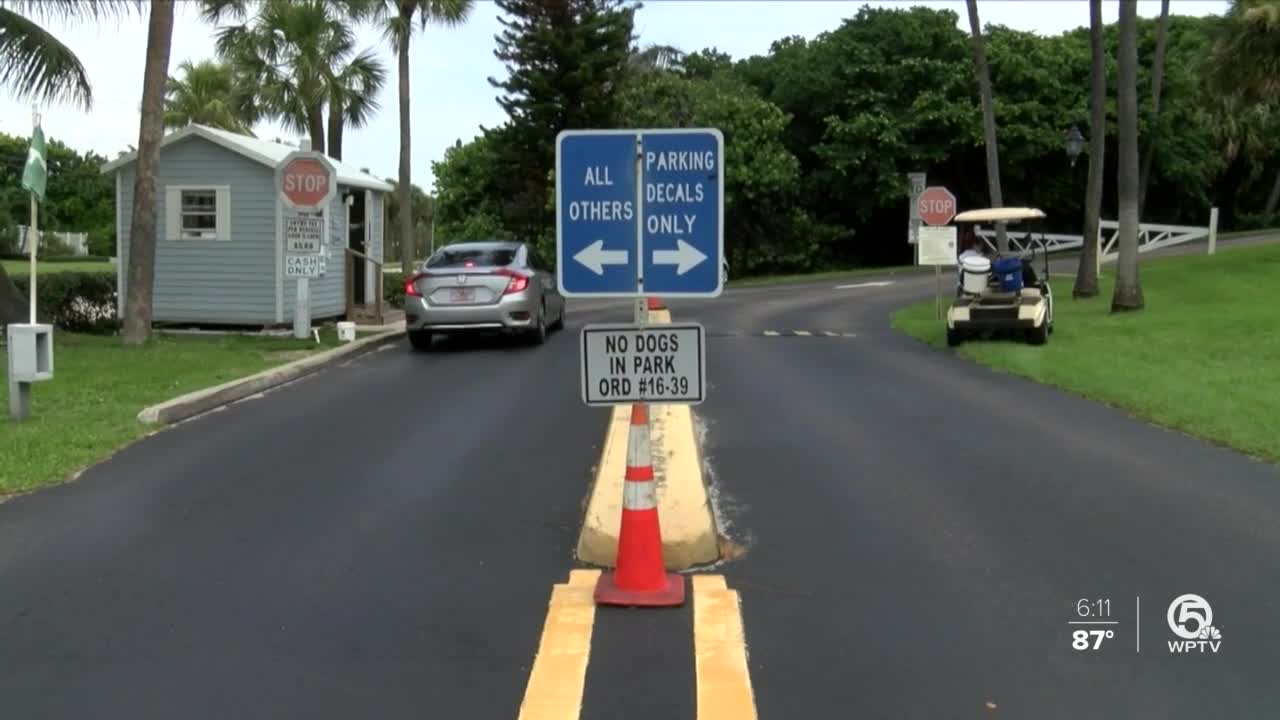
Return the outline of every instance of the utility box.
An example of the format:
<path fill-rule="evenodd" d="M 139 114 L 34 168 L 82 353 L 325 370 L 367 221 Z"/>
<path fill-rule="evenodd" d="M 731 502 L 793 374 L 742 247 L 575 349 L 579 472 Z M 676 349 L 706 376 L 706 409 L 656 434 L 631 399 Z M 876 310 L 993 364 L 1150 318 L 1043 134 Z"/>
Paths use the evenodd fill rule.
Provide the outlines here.
<path fill-rule="evenodd" d="M 29 383 L 53 379 L 53 327 L 48 324 L 8 324 L 7 329 L 7 339 L 8 375 L 10 383 Z"/>

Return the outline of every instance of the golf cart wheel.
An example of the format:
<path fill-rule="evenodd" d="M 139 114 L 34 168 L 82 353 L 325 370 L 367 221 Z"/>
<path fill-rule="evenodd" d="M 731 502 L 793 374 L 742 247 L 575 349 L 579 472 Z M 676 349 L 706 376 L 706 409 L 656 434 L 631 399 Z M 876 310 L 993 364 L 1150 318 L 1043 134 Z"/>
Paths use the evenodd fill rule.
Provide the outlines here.
<path fill-rule="evenodd" d="M 1046 343 L 1048 339 L 1048 325 L 1043 323 L 1039 326 L 1031 329 L 1027 331 L 1027 341 L 1033 345 L 1042 345 Z"/>
<path fill-rule="evenodd" d="M 963 334 L 960 330 L 952 328 L 947 328 L 947 345 L 950 347 L 955 347 L 960 345 L 963 341 Z"/>

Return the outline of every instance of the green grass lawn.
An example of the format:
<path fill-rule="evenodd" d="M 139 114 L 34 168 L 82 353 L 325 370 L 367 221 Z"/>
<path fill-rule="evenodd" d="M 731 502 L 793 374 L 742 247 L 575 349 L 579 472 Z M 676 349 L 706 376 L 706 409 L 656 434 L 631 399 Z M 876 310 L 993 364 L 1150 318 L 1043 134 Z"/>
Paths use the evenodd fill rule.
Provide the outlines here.
<path fill-rule="evenodd" d="M 116 270 L 114 265 L 109 262 L 101 261 L 74 261 L 42 262 L 38 257 L 37 262 L 37 273 L 41 275 L 64 272 L 97 272 L 114 274 Z M 28 260 L 0 260 L 9 275 L 28 276 L 30 271 Z"/>
<path fill-rule="evenodd" d="M 1056 328 L 1047 346 L 1035 347 L 1014 341 L 970 340 L 955 350 L 960 355 L 996 369 L 1027 377 L 1130 411 L 1137 416 L 1273 462 L 1280 460 L 1280 245 L 1223 250 L 1214 256 L 1185 256 L 1143 261 L 1140 272 L 1146 303 L 1145 311 L 1112 315 L 1109 311 L 1115 266 L 1104 266 L 1101 296 L 1088 300 L 1072 301 L 1070 279 L 1057 282 Z M 945 322 L 934 319 L 934 302 L 929 300 L 894 313 L 894 327 L 936 346 L 945 347 Z"/>
<path fill-rule="evenodd" d="M 329 329 L 321 331 L 321 344 L 291 339 L 238 336 L 181 336 L 157 335 L 144 347 L 124 347 L 119 338 L 55 332 L 54 379 L 32 386 L 32 417 L 19 423 L 9 419 L 7 382 L 0 386 L 3 416 L 0 420 L 0 496 L 62 481 L 77 470 L 107 458 L 114 451 L 146 434 L 150 429 L 137 421 L 136 414 L 143 408 L 192 391 L 249 375 L 337 345 L 336 331 Z M 6 363 L 5 352 L 0 349 L 0 364 Z"/>

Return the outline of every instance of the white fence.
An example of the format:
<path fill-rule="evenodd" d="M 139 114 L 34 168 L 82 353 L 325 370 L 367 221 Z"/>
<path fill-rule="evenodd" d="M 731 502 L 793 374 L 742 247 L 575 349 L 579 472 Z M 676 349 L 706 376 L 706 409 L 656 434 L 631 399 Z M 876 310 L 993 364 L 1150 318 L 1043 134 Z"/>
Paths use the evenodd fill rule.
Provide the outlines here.
<path fill-rule="evenodd" d="M 74 256 L 89 256 L 87 233 L 77 233 L 40 231 L 40 244 L 38 248 L 42 251 L 49 246 L 50 241 L 55 241 L 68 248 Z M 29 226 L 19 225 L 17 229 L 18 237 L 18 251 L 22 254 L 30 254 L 29 248 L 30 230 Z"/>
<path fill-rule="evenodd" d="M 1211 211 L 1209 225 L 1204 227 L 1140 223 L 1138 231 L 1138 253 L 1145 253 L 1202 239 L 1209 238 L 1211 253 L 1216 235 L 1218 214 L 1216 208 Z M 1114 261 L 1118 256 L 1117 244 L 1119 223 L 1113 220 L 1100 220 L 1097 239 L 1099 264 Z M 1043 234 L 1046 251 L 1050 253 L 1081 248 L 1083 244 L 1083 235 Z M 1020 254 L 1027 254 L 1032 246 L 1039 247 L 1039 242 L 1032 242 L 1024 230 L 1009 230 L 1008 235 L 1010 249 Z M 994 228 L 976 227 L 975 232 L 992 251 L 996 250 L 996 232 Z M 1030 237 L 1039 240 L 1042 235 L 1038 232 L 1032 232 Z"/>

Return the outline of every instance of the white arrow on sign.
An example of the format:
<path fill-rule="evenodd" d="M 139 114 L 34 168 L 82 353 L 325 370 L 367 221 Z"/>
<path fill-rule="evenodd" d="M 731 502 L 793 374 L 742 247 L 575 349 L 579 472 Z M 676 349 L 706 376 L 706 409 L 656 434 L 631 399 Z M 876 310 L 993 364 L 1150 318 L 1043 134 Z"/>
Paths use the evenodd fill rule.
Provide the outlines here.
<path fill-rule="evenodd" d="M 677 250 L 654 250 L 653 255 L 653 264 L 658 265 L 677 265 L 677 275 L 682 275 L 702 263 L 708 256 L 682 239 L 677 239 Z"/>
<path fill-rule="evenodd" d="M 574 259 L 598 275 L 604 275 L 605 265 L 622 265 L 628 263 L 628 250 L 607 250 L 603 248 L 604 241 L 600 238 L 574 255 Z"/>

